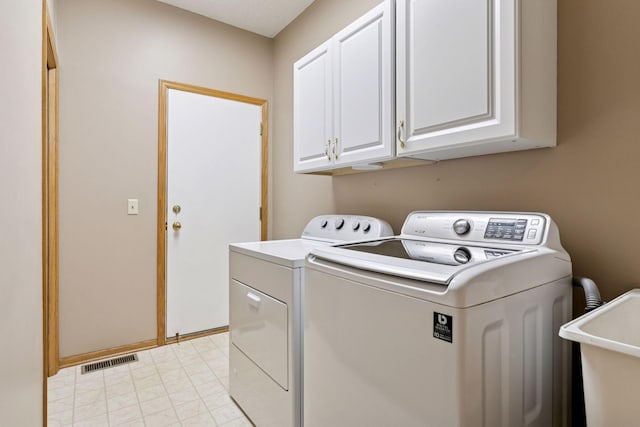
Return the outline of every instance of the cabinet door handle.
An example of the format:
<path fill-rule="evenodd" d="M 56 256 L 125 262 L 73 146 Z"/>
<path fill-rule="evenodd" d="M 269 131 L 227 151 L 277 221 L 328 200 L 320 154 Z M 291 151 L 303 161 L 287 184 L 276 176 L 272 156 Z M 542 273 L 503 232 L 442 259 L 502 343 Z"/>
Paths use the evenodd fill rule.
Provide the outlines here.
<path fill-rule="evenodd" d="M 327 143 L 325 147 L 325 155 L 326 155 L 328 160 L 331 161 L 331 157 L 329 153 L 329 148 L 331 145 L 331 139 L 328 139 Z"/>
<path fill-rule="evenodd" d="M 338 154 L 336 152 L 336 147 L 338 143 L 338 138 L 335 138 L 333 148 L 333 154 L 335 159 L 337 160 L 338 158 Z"/>
<path fill-rule="evenodd" d="M 402 139 L 402 130 L 404 127 L 404 122 L 402 119 L 399 123 L 397 132 L 397 136 L 398 140 L 400 143 L 401 148 L 405 148 L 405 140 Z"/>

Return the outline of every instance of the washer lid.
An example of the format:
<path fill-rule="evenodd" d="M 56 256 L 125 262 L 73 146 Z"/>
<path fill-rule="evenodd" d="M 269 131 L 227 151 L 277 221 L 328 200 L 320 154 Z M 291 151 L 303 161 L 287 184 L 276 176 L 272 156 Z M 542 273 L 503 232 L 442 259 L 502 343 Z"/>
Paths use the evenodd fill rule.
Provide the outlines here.
<path fill-rule="evenodd" d="M 464 245 L 398 238 L 392 238 L 383 240 L 314 248 L 311 252 L 313 256 L 350 267 L 424 281 L 447 285 L 457 273 L 474 266 L 483 263 L 499 258 L 534 251 Z"/>

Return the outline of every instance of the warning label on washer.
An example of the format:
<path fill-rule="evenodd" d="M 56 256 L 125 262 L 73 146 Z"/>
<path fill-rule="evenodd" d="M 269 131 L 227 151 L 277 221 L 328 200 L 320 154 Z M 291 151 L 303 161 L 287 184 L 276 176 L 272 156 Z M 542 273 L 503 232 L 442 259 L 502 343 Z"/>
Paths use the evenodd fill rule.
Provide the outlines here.
<path fill-rule="evenodd" d="M 452 339 L 453 321 L 452 316 L 440 313 L 434 312 L 433 329 L 433 337 L 452 343 Z"/>

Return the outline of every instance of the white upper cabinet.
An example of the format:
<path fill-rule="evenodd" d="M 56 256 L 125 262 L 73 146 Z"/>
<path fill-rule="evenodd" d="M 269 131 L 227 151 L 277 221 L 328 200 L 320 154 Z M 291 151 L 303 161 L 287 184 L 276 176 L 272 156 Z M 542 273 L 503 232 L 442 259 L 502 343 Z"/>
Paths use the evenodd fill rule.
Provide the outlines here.
<path fill-rule="evenodd" d="M 395 141 L 393 113 L 393 68 L 393 25 L 391 1 L 387 0 L 338 33 L 329 40 L 294 63 L 294 171 L 299 172 L 317 171 L 391 159 L 394 155 Z"/>
<path fill-rule="evenodd" d="M 295 161 L 294 170 L 297 171 L 325 169 L 332 164 L 333 158 L 330 152 L 333 139 L 333 119 L 331 42 L 326 42 L 294 64 L 294 153 Z"/>
<path fill-rule="evenodd" d="M 397 155 L 424 159 L 437 160 L 556 145 L 556 0 L 398 0 L 396 16 L 396 94 Z"/>

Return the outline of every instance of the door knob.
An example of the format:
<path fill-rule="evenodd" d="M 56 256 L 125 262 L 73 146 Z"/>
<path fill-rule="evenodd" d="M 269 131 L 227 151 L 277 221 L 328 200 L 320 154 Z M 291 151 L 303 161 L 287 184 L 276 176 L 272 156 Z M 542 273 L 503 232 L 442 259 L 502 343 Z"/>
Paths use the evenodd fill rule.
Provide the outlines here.
<path fill-rule="evenodd" d="M 178 230 L 180 230 L 182 226 L 180 222 L 177 221 L 172 224 L 172 228 L 177 231 Z"/>
<path fill-rule="evenodd" d="M 172 209 L 175 214 L 178 214 L 181 210 L 181 206 L 179 205 L 174 205 Z"/>

